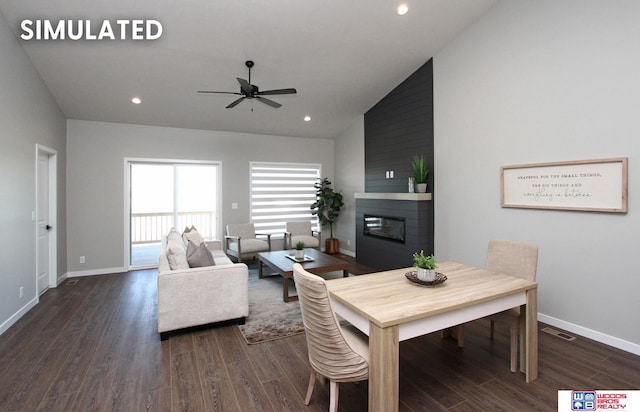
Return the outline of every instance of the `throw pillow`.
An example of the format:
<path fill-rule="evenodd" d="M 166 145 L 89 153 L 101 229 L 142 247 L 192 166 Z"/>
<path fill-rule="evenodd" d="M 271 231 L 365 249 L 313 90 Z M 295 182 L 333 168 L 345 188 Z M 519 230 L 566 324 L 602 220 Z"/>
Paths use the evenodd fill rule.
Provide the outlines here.
<path fill-rule="evenodd" d="M 180 250 L 184 253 L 186 253 L 186 246 L 183 241 L 181 235 L 173 227 L 167 237 L 167 242 L 166 249 L 176 253 Z"/>
<path fill-rule="evenodd" d="M 166 254 L 167 252 L 167 258 L 171 270 L 177 270 L 188 269 L 189 265 L 187 259 L 186 254 L 184 250 L 176 249 L 167 249 Z"/>
<path fill-rule="evenodd" d="M 186 255 L 188 264 L 190 268 L 212 266 L 216 264 L 211 253 L 206 246 L 205 242 L 197 245 L 193 241 L 189 240 L 188 243 Z"/>
<path fill-rule="evenodd" d="M 193 241 L 196 245 L 197 246 L 204 242 L 204 239 L 194 226 L 187 230 L 186 228 L 182 235 L 182 238 L 186 246 L 187 245 L 189 241 Z"/>

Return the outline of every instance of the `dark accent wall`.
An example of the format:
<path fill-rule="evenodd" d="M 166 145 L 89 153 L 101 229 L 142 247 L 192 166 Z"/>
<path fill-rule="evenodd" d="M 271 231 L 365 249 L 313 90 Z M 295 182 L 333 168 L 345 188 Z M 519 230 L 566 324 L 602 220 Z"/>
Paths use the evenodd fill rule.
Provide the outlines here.
<path fill-rule="evenodd" d="M 433 138 L 434 134 L 433 117 L 433 65 L 431 59 L 415 72 L 367 112 L 364 117 L 365 137 L 365 192 L 408 192 L 407 180 L 412 174 L 410 159 L 416 154 L 425 154 L 430 170 L 427 187 L 433 188 Z M 394 179 L 387 179 L 384 172 L 394 170 Z"/>
<path fill-rule="evenodd" d="M 408 178 L 413 176 L 410 161 L 415 154 L 424 154 L 427 159 L 430 171 L 428 179 L 428 192 L 433 193 L 433 143 L 434 137 L 433 114 L 433 62 L 429 60 L 366 113 L 364 117 L 365 133 L 365 191 L 372 193 L 408 193 Z M 429 254 L 433 253 L 434 235 L 434 214 L 432 201 L 356 199 L 356 261 L 378 270 L 386 270 L 411 266 L 413 252 L 423 250 Z M 406 244 L 401 244 L 396 242 L 364 236 L 363 223 L 364 214 L 378 214 L 383 216 L 402 217 L 406 219 Z M 394 178 L 386 178 L 386 171 L 393 171 Z"/>

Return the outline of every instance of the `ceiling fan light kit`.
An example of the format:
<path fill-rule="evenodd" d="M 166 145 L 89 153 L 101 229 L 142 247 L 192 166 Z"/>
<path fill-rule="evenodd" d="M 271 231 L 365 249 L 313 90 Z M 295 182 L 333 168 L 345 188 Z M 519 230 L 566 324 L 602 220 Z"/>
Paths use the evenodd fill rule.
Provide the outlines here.
<path fill-rule="evenodd" d="M 231 94 L 241 96 L 225 107 L 228 109 L 233 108 L 246 99 L 254 99 L 274 108 L 278 108 L 282 106 L 281 104 L 263 96 L 283 95 L 290 94 L 296 94 L 297 92 L 295 88 L 276 89 L 263 91 L 260 91 L 258 86 L 251 84 L 251 70 L 255 63 L 249 59 L 245 64 L 249 71 L 248 80 L 237 78 L 237 80 L 240 86 L 240 92 L 203 91 L 198 91 L 198 93 L 209 94 Z"/>

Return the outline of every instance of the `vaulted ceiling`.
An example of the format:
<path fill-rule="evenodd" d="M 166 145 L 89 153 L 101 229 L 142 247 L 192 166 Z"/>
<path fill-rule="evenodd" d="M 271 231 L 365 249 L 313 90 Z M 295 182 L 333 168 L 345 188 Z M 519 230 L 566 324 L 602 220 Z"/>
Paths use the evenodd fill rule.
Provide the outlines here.
<path fill-rule="evenodd" d="M 162 23 L 162 36 L 156 40 L 59 40 L 53 41 L 19 40 L 67 118 L 148 125 L 321 138 L 336 138 L 363 114 L 493 5 L 498 0 L 406 0 L 410 11 L 402 17 L 395 13 L 400 1 L 382 0 L 187 0 L 106 0 L 0 0 L 0 12 L 18 37 L 22 32 L 20 25 L 24 19 L 46 19 L 56 22 L 62 19 L 91 19 L 96 33 L 104 20 L 154 19 Z M 237 97 L 232 95 L 200 95 L 197 90 L 240 91 L 235 77 L 247 79 L 246 60 L 254 60 L 251 81 L 263 90 L 294 87 L 298 94 L 270 97 L 283 105 L 279 110 L 253 100 L 244 101 L 231 110 L 224 108 Z M 130 99 L 136 95 L 143 103 L 135 106 Z M 306 114 L 312 118 L 308 123 L 303 120 Z"/>

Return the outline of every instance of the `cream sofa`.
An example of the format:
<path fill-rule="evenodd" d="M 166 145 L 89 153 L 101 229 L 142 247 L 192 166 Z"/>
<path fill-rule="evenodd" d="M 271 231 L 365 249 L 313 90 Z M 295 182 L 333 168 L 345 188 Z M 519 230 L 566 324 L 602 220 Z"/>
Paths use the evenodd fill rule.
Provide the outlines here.
<path fill-rule="evenodd" d="M 162 340 L 168 338 L 170 331 L 217 322 L 229 320 L 238 320 L 241 325 L 248 315 L 249 308 L 248 299 L 248 267 L 243 263 L 233 264 L 222 250 L 220 241 L 209 241 L 205 242 L 212 255 L 215 262 L 215 266 L 174 269 L 170 267 L 171 252 L 166 245 L 169 241 L 165 239 L 159 259 L 158 274 L 158 330 Z"/>

